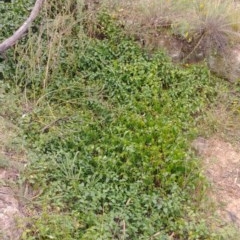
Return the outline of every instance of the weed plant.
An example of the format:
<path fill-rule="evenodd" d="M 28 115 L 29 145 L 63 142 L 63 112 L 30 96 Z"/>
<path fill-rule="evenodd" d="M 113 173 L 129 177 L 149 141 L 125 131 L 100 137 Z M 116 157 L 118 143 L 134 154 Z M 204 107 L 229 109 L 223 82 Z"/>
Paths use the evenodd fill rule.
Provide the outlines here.
<path fill-rule="evenodd" d="M 198 120 L 216 95 L 215 80 L 204 66 L 181 68 L 173 65 L 163 52 L 159 52 L 149 55 L 130 38 L 125 36 L 121 28 L 105 13 L 97 14 L 96 23 L 90 35 L 86 19 L 71 11 L 73 1 L 67 0 L 59 12 L 50 4 L 45 6 L 44 24 L 38 28 L 37 34 L 30 31 L 27 42 L 15 48 L 16 69 L 12 70 L 9 62 L 9 71 L 3 75 L 6 82 L 13 77 L 15 83 L 24 93 L 25 103 L 33 106 L 19 118 L 14 118 L 24 133 L 30 152 L 29 157 L 30 161 L 21 180 L 34 192 L 39 191 L 38 197 L 33 201 L 33 208 L 21 239 L 105 239 L 219 239 L 219 235 L 211 229 L 207 213 L 201 207 L 207 185 L 199 167 L 199 162 L 189 150 L 189 141 L 195 136 Z"/>

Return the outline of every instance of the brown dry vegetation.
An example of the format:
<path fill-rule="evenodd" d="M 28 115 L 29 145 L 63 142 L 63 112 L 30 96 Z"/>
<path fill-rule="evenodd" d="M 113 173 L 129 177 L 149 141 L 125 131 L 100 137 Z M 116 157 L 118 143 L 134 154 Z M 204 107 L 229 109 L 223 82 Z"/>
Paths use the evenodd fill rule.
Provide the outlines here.
<path fill-rule="evenodd" d="M 239 25 L 240 21 L 239 6 L 235 1 L 231 0 L 220 1 L 218 0 L 209 1 L 203 0 L 190 1 L 186 0 L 175 1 L 171 0 L 167 1 L 157 0 L 151 1 L 147 0 L 123 1 L 116 6 L 114 15 L 122 22 L 127 32 L 131 34 L 142 43 L 150 48 L 166 47 L 167 49 L 171 49 L 171 45 L 163 44 L 163 40 L 166 36 L 166 31 L 171 34 L 169 41 L 177 41 L 182 54 L 179 58 L 185 60 L 195 61 L 203 58 L 215 52 L 225 55 L 229 47 L 239 41 Z"/>

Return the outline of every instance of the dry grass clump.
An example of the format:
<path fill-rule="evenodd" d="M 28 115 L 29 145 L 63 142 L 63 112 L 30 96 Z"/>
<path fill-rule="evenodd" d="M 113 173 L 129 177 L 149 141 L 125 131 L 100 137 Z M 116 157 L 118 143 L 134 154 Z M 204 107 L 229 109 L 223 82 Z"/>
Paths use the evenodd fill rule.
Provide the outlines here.
<path fill-rule="evenodd" d="M 152 34 L 155 38 L 158 34 L 160 29 L 170 27 L 172 23 L 172 18 L 178 14 L 175 10 L 174 1 L 170 0 L 169 1 L 163 0 L 152 0 L 154 1 L 146 0 L 134 0 L 130 2 L 128 1 L 121 1 L 118 5 L 116 9 L 115 15 L 117 16 L 124 26 L 127 32 L 135 36 L 139 39 L 143 39 L 148 36 Z"/>
<path fill-rule="evenodd" d="M 83 3 L 75 3 L 75 1 L 71 0 L 64 1 L 64 4 L 60 4 L 61 8 L 57 6 L 58 1 L 56 0 L 50 2 L 46 2 L 44 8 L 41 13 L 45 21 L 38 27 L 38 34 L 29 31 L 28 36 L 28 42 L 24 45 L 20 45 L 15 48 L 16 58 L 19 60 L 16 68 L 16 75 L 18 79 L 18 85 L 28 85 L 33 87 L 41 85 L 44 90 L 47 86 L 52 75 L 57 75 L 59 71 L 60 57 L 61 53 L 66 55 L 66 60 L 72 57 L 69 55 L 74 54 L 72 40 L 69 36 L 74 35 L 82 35 L 80 23 L 76 20 L 82 11 Z M 69 45 L 69 50 L 68 54 L 63 52 L 64 46 Z M 27 70 L 24 73 L 22 70 L 23 68 Z M 20 58 L 17 56 L 23 56 Z M 75 64 L 73 63 L 73 69 Z M 22 82 L 19 82 L 20 78 Z M 33 95 L 34 91 L 32 91 Z"/>
<path fill-rule="evenodd" d="M 198 0 L 195 5 L 192 11 L 193 18 L 188 20 L 192 25 L 193 32 L 192 33 L 193 41 L 194 39 L 197 47 L 199 46 L 205 55 L 208 55 L 214 53 L 221 53 L 225 54 L 231 45 L 239 40 L 238 39 L 240 36 L 239 32 L 240 28 L 240 19 L 239 15 L 238 10 L 235 6 L 235 2 L 231 0 L 215 0 L 211 1 L 203 0 Z"/>
<path fill-rule="evenodd" d="M 155 0 L 151 1 L 147 0 L 144 0 L 140 1 L 133 1 L 132 3 L 132 7 L 134 10 L 134 12 L 132 16 L 135 17 L 135 21 L 140 25 L 138 26 L 145 26 L 152 27 L 156 29 L 160 27 L 170 26 L 172 18 L 173 18 L 175 14 L 177 14 L 174 10 L 174 6 L 173 1 Z"/>

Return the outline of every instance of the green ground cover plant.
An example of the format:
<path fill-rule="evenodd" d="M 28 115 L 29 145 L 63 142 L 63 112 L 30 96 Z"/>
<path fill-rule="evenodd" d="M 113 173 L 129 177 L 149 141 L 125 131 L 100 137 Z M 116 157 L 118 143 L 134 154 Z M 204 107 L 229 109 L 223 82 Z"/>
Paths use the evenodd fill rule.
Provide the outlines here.
<path fill-rule="evenodd" d="M 189 149 L 191 141 L 198 131 L 197 126 L 208 107 L 217 95 L 216 88 L 217 79 L 212 76 L 204 65 L 182 67 L 174 65 L 164 53 L 159 51 L 150 54 L 144 50 L 132 39 L 124 34 L 122 27 L 117 24 L 107 12 L 100 12 L 95 18 L 93 26 L 89 30 L 88 16 L 80 18 L 77 12 L 72 13 L 71 9 L 74 2 L 69 0 L 58 12 L 49 2 L 43 13 L 45 23 L 35 28 L 37 32 L 29 31 L 28 40 L 15 48 L 14 59 L 4 60 L 3 83 L 4 94 L 20 96 L 17 103 L 23 112 L 17 111 L 6 113 L 4 117 L 11 118 L 22 130 L 22 135 L 29 151 L 29 163 L 20 181 L 38 196 L 29 202 L 30 215 L 23 232 L 22 239 L 95 239 L 222 239 L 212 227 L 210 216 L 203 206 L 207 184 L 200 168 L 200 162 Z"/>
<path fill-rule="evenodd" d="M 1 0 L 0 3 L 0 18 L 1 22 L 0 27 L 1 34 L 0 37 L 0 41 L 2 41 L 6 39 L 4 38 L 11 36 L 16 29 L 18 27 L 24 22 L 28 13 L 29 8 L 31 7 L 34 1 L 28 1 L 20 0 L 14 1 L 14 5 L 10 2 L 6 3 L 5 1 Z"/>
<path fill-rule="evenodd" d="M 184 69 L 174 66 L 166 56 L 160 52 L 150 56 L 130 39 L 124 36 L 108 15 L 104 14 L 99 17 L 99 27 L 104 37 L 100 40 L 87 38 L 88 43 L 83 46 L 76 45 L 72 54 L 74 65 L 66 63 L 68 56 L 62 55 L 55 70 L 48 78 L 48 84 L 44 86 L 44 96 L 37 85 L 38 104 L 32 112 L 22 119 L 22 126 L 25 130 L 25 135 L 36 155 L 34 156 L 26 174 L 33 188 L 42 189 L 43 192 L 39 199 L 49 205 L 53 211 L 56 207 L 62 214 L 67 213 L 75 217 L 71 218 L 78 223 L 77 227 L 72 227 L 70 236 L 60 236 L 66 239 L 144 239 L 148 238 L 159 239 L 167 239 L 171 234 L 181 239 L 193 239 L 202 238 L 212 235 L 203 220 L 198 220 L 197 205 L 204 191 L 203 178 L 198 168 L 198 162 L 188 149 L 188 142 L 195 132 L 197 117 L 204 109 L 214 94 L 214 80 L 205 67 Z M 59 232 L 47 232 L 34 229 L 41 223 L 46 228 L 49 223 L 44 217 L 36 220 L 38 224 L 32 226 L 33 230 L 28 234 L 40 239 L 50 237 L 57 239 Z M 189 197 L 194 193 L 195 199 Z M 56 224 L 66 224 L 60 221 Z"/>

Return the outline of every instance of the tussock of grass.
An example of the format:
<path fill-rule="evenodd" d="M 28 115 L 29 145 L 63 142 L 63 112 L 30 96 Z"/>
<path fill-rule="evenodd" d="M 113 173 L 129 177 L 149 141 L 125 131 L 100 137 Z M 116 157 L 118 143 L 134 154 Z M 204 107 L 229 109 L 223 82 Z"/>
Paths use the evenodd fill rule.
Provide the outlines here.
<path fill-rule="evenodd" d="M 213 51 L 220 53 L 225 54 L 229 47 L 232 43 L 238 41 L 240 34 L 239 35 L 240 18 L 238 12 L 239 9 L 235 7 L 234 1 L 202 1 L 199 3 L 199 7 L 196 11 L 196 15 L 197 19 L 193 26 L 195 28 L 193 34 L 198 35 L 199 40 L 204 52 L 209 54 Z"/>

